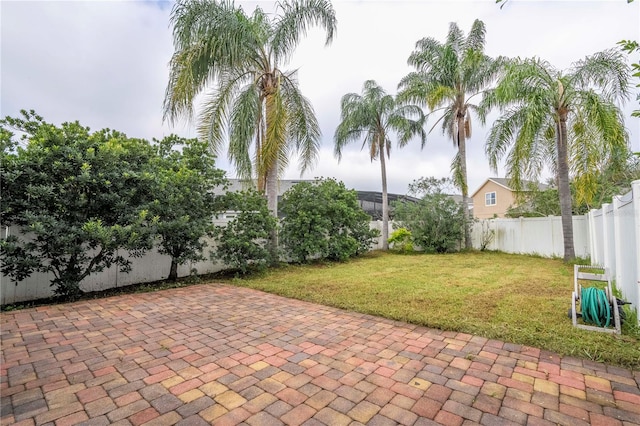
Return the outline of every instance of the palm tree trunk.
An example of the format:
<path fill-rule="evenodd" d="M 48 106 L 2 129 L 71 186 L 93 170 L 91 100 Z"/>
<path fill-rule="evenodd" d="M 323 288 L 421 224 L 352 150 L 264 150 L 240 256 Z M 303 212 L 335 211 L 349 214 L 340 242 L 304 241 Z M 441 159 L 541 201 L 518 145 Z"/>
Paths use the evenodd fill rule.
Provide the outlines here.
<path fill-rule="evenodd" d="M 380 158 L 382 181 L 382 228 L 383 250 L 388 250 L 389 246 L 388 240 L 389 238 L 389 210 L 388 201 L 387 182 L 386 175 L 385 152 L 384 146 L 380 146 Z"/>
<path fill-rule="evenodd" d="M 560 204 L 564 245 L 564 260 L 567 261 L 574 259 L 575 255 L 573 237 L 572 210 L 572 200 L 569 182 L 568 159 L 567 138 L 566 117 L 561 116 L 558 126 L 557 144 L 558 160 L 558 191 Z"/>
<path fill-rule="evenodd" d="M 275 164 L 268 168 L 266 179 L 266 192 L 268 209 L 277 221 L 278 215 L 278 174 L 277 159 Z M 277 263 L 278 259 L 278 232 L 276 227 L 271 233 L 269 244 L 269 249 L 272 263 Z"/>
<path fill-rule="evenodd" d="M 278 174 L 279 170 L 278 166 L 278 155 L 273 156 L 273 160 L 269 161 L 264 157 L 267 157 L 261 150 L 260 155 L 260 162 L 258 166 L 259 175 L 263 169 L 264 173 L 264 183 L 266 187 L 267 206 L 273 217 L 278 221 Z M 274 99 L 274 94 L 275 88 L 269 84 L 265 91 L 265 127 L 263 137 L 268 138 L 274 123 L 275 106 Z M 271 261 L 272 265 L 278 262 L 278 232 L 276 227 L 271 233 L 269 240 L 269 248 Z M 273 143 L 268 144 L 263 140 L 261 144 L 262 149 L 268 145 L 273 145 Z"/>
<path fill-rule="evenodd" d="M 466 147 L 465 118 L 465 114 L 458 114 L 457 121 L 458 119 L 458 149 L 459 153 L 460 169 L 462 180 L 462 194 L 464 214 L 463 218 L 465 249 L 470 250 L 472 247 L 470 232 L 470 226 L 471 220 L 469 208 L 468 209 L 469 204 L 467 178 L 466 153 Z"/>

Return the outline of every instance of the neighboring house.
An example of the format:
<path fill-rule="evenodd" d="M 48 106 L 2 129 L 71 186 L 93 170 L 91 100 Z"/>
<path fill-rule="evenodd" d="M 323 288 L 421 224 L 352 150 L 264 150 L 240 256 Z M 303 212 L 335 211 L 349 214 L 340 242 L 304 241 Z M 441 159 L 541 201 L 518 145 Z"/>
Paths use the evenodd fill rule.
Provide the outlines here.
<path fill-rule="evenodd" d="M 516 194 L 509 184 L 509 179 L 503 178 L 488 178 L 472 195 L 474 217 L 482 219 L 497 217 L 504 217 L 509 207 L 516 206 Z M 525 187 L 537 186 L 539 190 L 543 190 L 547 189 L 547 185 L 526 181 L 524 183 Z"/>

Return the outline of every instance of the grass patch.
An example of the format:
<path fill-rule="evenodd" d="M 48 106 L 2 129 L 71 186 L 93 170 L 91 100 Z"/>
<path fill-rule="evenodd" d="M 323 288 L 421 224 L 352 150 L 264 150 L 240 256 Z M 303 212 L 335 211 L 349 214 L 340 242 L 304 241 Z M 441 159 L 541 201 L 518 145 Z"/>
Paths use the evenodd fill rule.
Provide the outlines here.
<path fill-rule="evenodd" d="M 640 369 L 640 332 L 637 326 L 626 323 L 621 336 L 576 329 L 566 314 L 570 306 L 573 287 L 573 266 L 565 264 L 560 260 L 492 252 L 475 252 L 439 255 L 401 255 L 390 253 L 374 252 L 346 263 L 331 263 L 300 266 L 290 265 L 270 270 L 255 276 L 230 279 L 231 284 L 257 289 L 284 296 L 445 330 L 458 331 L 540 348 L 567 355 L 599 361 L 635 369 Z"/>

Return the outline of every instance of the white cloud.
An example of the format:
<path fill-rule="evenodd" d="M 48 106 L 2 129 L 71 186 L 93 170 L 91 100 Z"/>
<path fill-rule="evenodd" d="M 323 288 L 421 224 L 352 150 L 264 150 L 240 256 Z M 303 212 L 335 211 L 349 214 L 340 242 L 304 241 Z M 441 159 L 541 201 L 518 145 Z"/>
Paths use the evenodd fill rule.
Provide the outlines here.
<path fill-rule="evenodd" d="M 624 0 L 578 1 L 510 0 L 502 9 L 492 0 L 462 1 L 334 1 L 339 29 L 332 45 L 324 48 L 324 36 L 313 30 L 300 45 L 288 69 L 299 68 L 300 87 L 312 101 L 323 131 L 323 142 L 317 167 L 304 177 L 331 176 L 344 181 L 347 186 L 365 190 L 380 190 L 380 166 L 355 144 L 345 150 L 340 164 L 333 155 L 333 134 L 339 119 L 340 97 L 348 92 L 360 92 L 364 80 L 374 79 L 390 93 L 394 93 L 398 82 L 410 69 L 405 63 L 417 40 L 429 36 L 443 41 L 452 20 L 466 33 L 475 18 L 483 19 L 487 27 L 487 53 L 493 56 L 539 56 L 563 70 L 586 55 L 614 46 L 621 39 L 640 39 L 640 1 L 627 4 Z M 78 120 L 94 129 L 109 127 L 135 137 L 158 138 L 172 132 L 191 137 L 195 134 L 192 124 L 185 123 L 172 128 L 162 122 L 162 102 L 168 76 L 168 63 L 173 51 L 169 19 L 171 4 L 167 2 L 52 1 L 48 2 L 1 2 L 1 115 L 16 115 L 20 109 L 34 109 L 48 121 L 57 122 Z M 429 136 L 425 149 L 421 150 L 416 141 L 401 150 L 393 149 L 388 166 L 389 191 L 404 193 L 411 181 L 423 176 L 446 176 L 455 150 L 437 127 Z M 469 188 L 472 193 L 491 173 L 484 155 L 483 138 L 487 130 L 476 124 L 468 149 Z M 627 118 L 633 150 L 640 151 L 640 120 Z M 285 178 L 299 178 L 295 160 Z M 219 166 L 234 174 L 225 158 L 219 158 Z M 633 100 L 625 108 L 626 118 L 638 104 Z M 256 2 L 238 2 L 247 10 L 252 10 Z M 267 11 L 273 7 L 271 2 L 258 2 Z"/>

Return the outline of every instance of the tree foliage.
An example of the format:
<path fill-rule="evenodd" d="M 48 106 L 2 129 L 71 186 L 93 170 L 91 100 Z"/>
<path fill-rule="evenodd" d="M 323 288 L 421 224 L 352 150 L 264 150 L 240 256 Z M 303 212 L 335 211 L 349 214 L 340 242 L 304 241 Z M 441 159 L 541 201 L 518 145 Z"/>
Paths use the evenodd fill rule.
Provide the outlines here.
<path fill-rule="evenodd" d="M 22 111 L 22 118 L 7 117 L 0 121 L 0 134 L 3 148 L 0 175 L 2 186 L 0 218 L 3 225 L 17 228 L 20 233 L 0 241 L 0 255 L 3 273 L 19 281 L 36 271 L 52 273 L 54 277 L 51 284 L 56 294 L 72 297 L 81 293 L 80 282 L 89 275 L 116 264 L 125 272 L 130 269 L 130 261 L 118 251 L 124 250 L 135 256 L 150 248 L 153 224 L 148 212 L 140 207 L 149 197 L 153 183 L 153 177 L 145 171 L 145 165 L 153 156 L 153 149 L 146 141 L 128 138 L 121 133 L 107 129 L 94 132 L 76 122 L 57 126 L 47 123 L 34 112 Z M 22 133 L 22 141 L 18 140 L 12 130 Z"/>
<path fill-rule="evenodd" d="M 491 167 L 496 170 L 499 161 L 505 157 L 506 173 L 514 189 L 522 190 L 524 180 L 536 181 L 544 166 L 550 167 L 556 175 L 562 219 L 565 261 L 575 257 L 572 223 L 572 205 L 570 182 L 573 177 L 578 201 L 591 203 L 595 193 L 597 177 L 603 168 L 626 159 L 628 151 L 628 137 L 621 112 L 616 103 L 627 98 L 629 94 L 629 68 L 619 50 L 611 49 L 587 57 L 574 63 L 570 69 L 564 72 L 556 69 L 549 63 L 538 58 L 513 60 L 507 67 L 496 87 L 485 95 L 480 109 L 483 115 L 492 108 L 498 107 L 502 115 L 494 123 L 487 139 L 485 148 Z"/>
<path fill-rule="evenodd" d="M 305 171 L 316 159 L 320 142 L 320 129 L 311 103 L 299 90 L 296 71 L 287 71 L 283 69 L 302 38 L 311 27 L 318 27 L 326 32 L 326 45 L 332 41 L 336 26 L 335 12 L 329 0 L 297 0 L 277 2 L 275 14 L 266 13 L 259 6 L 249 15 L 242 8 L 227 0 L 178 0 L 171 13 L 175 51 L 170 63 L 170 75 L 164 102 L 164 117 L 173 121 L 182 116 L 192 117 L 195 97 L 201 94 L 206 94 L 203 108 L 198 117 L 198 130 L 200 138 L 209 141 L 217 154 L 228 141 L 228 156 L 240 178 L 248 180 L 256 177 L 258 190 L 266 193 L 272 215 L 277 216 L 278 178 L 285 169 L 293 152 L 299 152 L 301 172 Z M 271 237 L 274 252 L 277 245 L 277 235 Z"/>
<path fill-rule="evenodd" d="M 399 85 L 400 91 L 398 96 L 401 101 L 408 101 L 428 106 L 431 111 L 428 115 L 439 114 L 430 131 L 441 123 L 442 133 L 450 137 L 457 152 L 451 164 L 453 180 L 462 193 L 465 202 L 469 204 L 468 193 L 466 147 L 467 140 L 471 137 L 472 116 L 477 110 L 476 101 L 481 93 L 493 82 L 502 65 L 502 57 L 495 60 L 484 54 L 486 28 L 481 20 L 475 19 L 470 30 L 466 36 L 456 23 L 451 23 L 446 39 L 443 43 L 430 37 L 419 40 L 407 63 L 416 69 L 401 80 Z M 467 213 L 463 218 L 465 225 L 465 246 L 471 249 L 470 228 L 470 218 Z"/>
<path fill-rule="evenodd" d="M 403 227 L 394 230 L 391 235 L 388 241 L 390 245 L 391 249 L 397 251 L 401 253 L 410 253 L 414 251 L 412 234 L 409 230 Z"/>
<path fill-rule="evenodd" d="M 633 40 L 623 40 L 618 43 L 621 46 L 622 50 L 626 52 L 630 55 L 634 54 L 636 52 L 640 55 L 640 45 L 637 41 Z M 632 70 L 632 74 L 636 79 L 640 79 L 640 62 L 635 62 L 631 64 Z M 636 117 L 640 117 L 640 108 L 632 112 L 632 116 Z M 637 94 L 636 100 L 640 102 L 640 94 Z M 640 83 L 636 83 L 636 87 L 640 88 Z"/>
<path fill-rule="evenodd" d="M 606 167 L 602 171 L 596 178 L 594 197 L 592 203 L 587 203 L 583 200 L 578 199 L 575 185 L 571 182 L 570 187 L 572 199 L 572 215 L 580 215 L 588 213 L 591 209 L 598 208 L 605 203 L 611 203 L 614 196 L 628 192 L 633 181 L 640 179 L 640 155 L 629 154 L 627 161 L 621 163 L 617 161 Z M 530 191 L 523 194 L 523 199 L 518 206 L 510 207 L 506 213 L 506 217 L 530 217 L 559 216 L 561 212 L 557 187 L 541 191 Z"/>
<path fill-rule="evenodd" d="M 195 139 L 185 139 L 171 134 L 155 144 L 156 154 L 150 164 L 154 176 L 152 193 L 154 198 L 148 207 L 150 214 L 155 218 L 159 252 L 171 256 L 170 272 L 168 279 L 173 281 L 177 280 L 177 266 L 189 262 L 197 262 L 205 259 L 203 254 L 206 244 L 203 238 L 213 230 L 212 218 L 221 207 L 214 193 L 215 188 L 225 184 L 224 172 L 215 167 L 215 157 L 206 142 L 200 142 Z"/>
<path fill-rule="evenodd" d="M 212 254 L 223 261 L 227 265 L 245 274 L 251 270 L 261 269 L 276 260 L 270 258 L 272 254 L 267 245 L 268 238 L 277 225 L 276 220 L 268 210 L 265 198 L 255 190 L 249 190 L 238 192 L 230 192 L 224 196 L 222 202 L 224 209 L 236 215 L 224 226 L 216 226 L 214 233 L 217 239 L 216 249 Z"/>
<path fill-rule="evenodd" d="M 280 236 L 286 253 L 293 261 L 303 263 L 315 259 L 324 259 L 342 261 L 367 251 L 378 233 L 369 229 L 370 218 L 359 205 L 355 191 L 346 189 L 343 183 L 332 179 L 321 179 L 314 182 L 300 182 L 284 193 L 281 212 L 284 216 Z"/>
<path fill-rule="evenodd" d="M 394 204 L 395 219 L 399 226 L 405 228 L 410 232 L 414 245 L 428 253 L 441 253 L 458 251 L 463 241 L 464 235 L 464 207 L 443 191 L 452 184 L 451 180 L 446 178 L 439 179 L 433 178 L 420 178 L 412 184 L 413 194 L 423 196 L 418 202 L 400 201 Z"/>
<path fill-rule="evenodd" d="M 425 123 L 425 117 L 421 108 L 416 105 L 400 105 L 392 95 L 388 95 L 374 80 L 367 80 L 363 86 L 362 95 L 350 93 L 343 96 L 341 102 L 341 121 L 336 130 L 334 138 L 335 144 L 335 154 L 340 160 L 343 147 L 349 143 L 364 139 L 362 146 L 368 145 L 371 160 L 379 159 L 381 167 L 382 185 L 383 250 L 388 249 L 388 233 L 389 211 L 387 189 L 386 160 L 390 155 L 392 134 L 396 133 L 398 137 L 398 147 L 404 147 L 414 135 L 420 137 L 423 147 L 426 139 L 426 134 L 423 127 Z"/>

